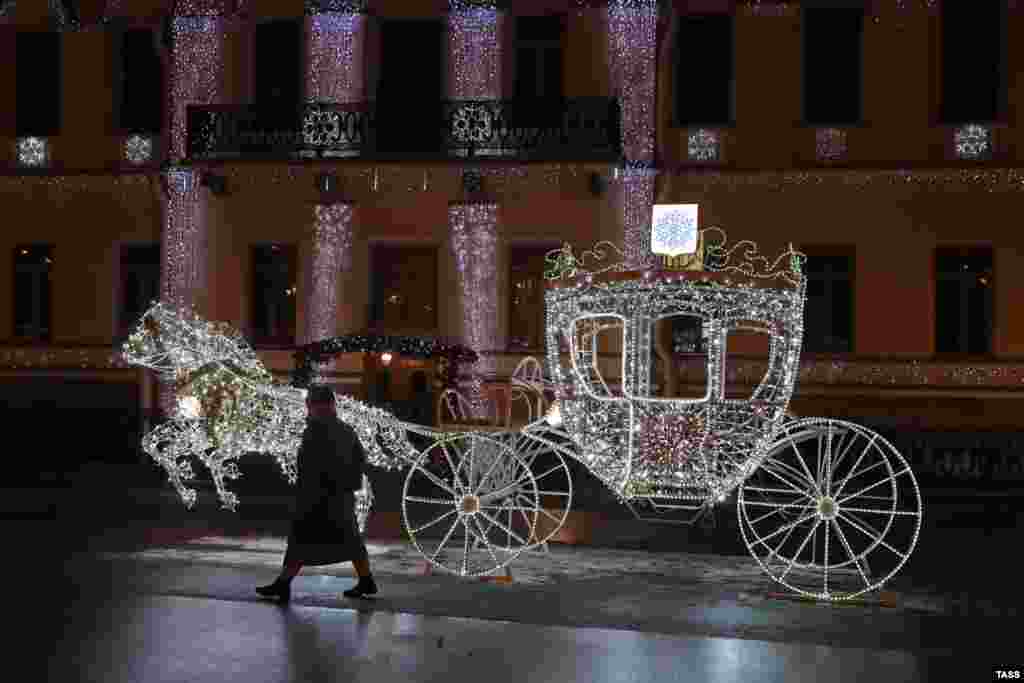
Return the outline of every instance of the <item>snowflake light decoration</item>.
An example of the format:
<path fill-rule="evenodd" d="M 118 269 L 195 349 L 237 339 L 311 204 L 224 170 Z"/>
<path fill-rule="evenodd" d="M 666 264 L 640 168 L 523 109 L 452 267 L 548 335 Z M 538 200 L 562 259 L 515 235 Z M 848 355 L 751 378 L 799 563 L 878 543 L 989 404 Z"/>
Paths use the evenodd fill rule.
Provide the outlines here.
<path fill-rule="evenodd" d="M 968 124 L 954 130 L 954 143 L 956 154 L 959 159 L 984 159 L 990 157 L 992 149 L 991 138 L 991 127 L 978 124 Z"/>
<path fill-rule="evenodd" d="M 46 165 L 49 160 L 49 142 L 47 138 L 31 136 L 19 138 L 17 142 L 17 155 L 19 164 L 28 167 L 41 167 Z"/>
<path fill-rule="evenodd" d="M 125 140 L 123 148 L 125 159 L 134 164 L 140 164 L 148 162 L 152 160 L 153 148 L 153 142 L 150 137 L 135 134 L 130 136 Z"/>
<path fill-rule="evenodd" d="M 845 130 L 833 128 L 820 128 L 815 130 L 816 140 L 816 154 L 818 161 L 825 162 L 833 162 L 842 161 L 847 158 L 847 136 Z"/>
<path fill-rule="evenodd" d="M 720 160 L 720 136 L 718 132 L 713 130 L 701 128 L 691 131 L 688 136 L 687 148 L 688 158 L 692 161 L 716 161 Z"/>
<path fill-rule="evenodd" d="M 696 252 L 698 239 L 698 204 L 685 204 L 683 205 L 654 205 L 653 210 L 651 241 L 651 249 L 653 253 L 674 257 L 683 254 L 691 254 Z"/>

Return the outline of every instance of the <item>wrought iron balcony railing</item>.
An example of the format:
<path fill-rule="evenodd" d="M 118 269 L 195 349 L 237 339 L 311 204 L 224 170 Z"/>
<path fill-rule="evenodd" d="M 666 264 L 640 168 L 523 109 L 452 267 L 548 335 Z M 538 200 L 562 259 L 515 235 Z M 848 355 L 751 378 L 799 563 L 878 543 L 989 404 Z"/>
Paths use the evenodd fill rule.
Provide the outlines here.
<path fill-rule="evenodd" d="M 189 106 L 187 110 L 187 151 L 191 160 L 328 158 L 349 157 L 398 160 L 415 159 L 497 158 L 530 161 L 617 161 L 621 158 L 620 111 L 616 98 L 593 97 L 555 100 L 445 100 L 432 110 L 401 111 L 399 103 L 370 101 L 350 104 L 308 103 L 293 111 L 274 110 L 251 105 L 233 106 Z"/>

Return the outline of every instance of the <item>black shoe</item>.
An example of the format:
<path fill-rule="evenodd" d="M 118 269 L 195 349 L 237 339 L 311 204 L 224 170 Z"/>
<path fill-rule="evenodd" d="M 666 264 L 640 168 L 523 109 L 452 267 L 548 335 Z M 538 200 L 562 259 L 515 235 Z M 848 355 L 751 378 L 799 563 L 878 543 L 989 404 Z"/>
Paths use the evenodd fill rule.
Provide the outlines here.
<path fill-rule="evenodd" d="M 378 589 L 372 577 L 361 577 L 356 585 L 352 588 L 343 592 L 343 595 L 350 598 L 361 598 L 378 593 Z"/>
<path fill-rule="evenodd" d="M 290 584 L 279 579 L 270 585 L 257 587 L 256 592 L 263 597 L 274 598 L 283 603 L 289 602 L 290 598 Z"/>

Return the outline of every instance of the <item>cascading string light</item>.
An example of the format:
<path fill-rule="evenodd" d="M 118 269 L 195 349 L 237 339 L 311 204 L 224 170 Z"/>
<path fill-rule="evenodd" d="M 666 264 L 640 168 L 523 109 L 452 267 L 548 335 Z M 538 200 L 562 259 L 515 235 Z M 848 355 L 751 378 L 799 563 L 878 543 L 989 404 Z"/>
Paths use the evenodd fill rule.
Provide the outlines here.
<path fill-rule="evenodd" d="M 335 336 L 337 325 L 337 293 L 339 273 L 351 267 L 352 223 L 353 206 L 349 202 L 348 203 L 316 204 L 313 208 L 314 219 L 312 229 L 311 260 L 308 285 L 305 289 L 305 322 L 304 345 Z M 324 363 L 322 370 L 329 371 L 334 370 L 334 361 L 330 359 Z"/>
<path fill-rule="evenodd" d="M 497 318 L 497 271 L 496 267 L 498 206 L 493 203 L 454 203 L 449 208 L 449 227 L 451 244 L 458 274 L 463 313 L 463 332 L 470 347 L 477 351 L 497 349 L 498 343 Z M 493 374 L 496 362 L 491 355 L 481 359 L 471 380 L 470 401 L 476 418 L 485 416 L 485 410 L 481 374 Z"/>
<path fill-rule="evenodd" d="M 223 81 L 226 29 L 226 19 L 220 2 L 200 2 L 176 3 L 175 14 L 171 24 L 172 46 L 172 72 L 169 79 L 170 89 L 169 103 L 171 123 L 170 158 L 174 163 L 187 159 L 187 105 L 211 105 L 220 103 L 223 96 Z"/>
<path fill-rule="evenodd" d="M 305 64 L 305 83 L 308 102 L 354 103 L 363 101 L 366 97 L 363 68 L 367 22 L 367 16 L 361 12 L 319 11 L 312 13 L 307 8 L 306 33 L 308 37 Z"/>
<path fill-rule="evenodd" d="M 501 92 L 501 27 L 504 17 L 495 2 L 468 2 L 464 0 L 449 0 L 447 19 L 448 31 L 448 62 L 450 70 L 450 98 L 455 99 L 498 99 Z"/>

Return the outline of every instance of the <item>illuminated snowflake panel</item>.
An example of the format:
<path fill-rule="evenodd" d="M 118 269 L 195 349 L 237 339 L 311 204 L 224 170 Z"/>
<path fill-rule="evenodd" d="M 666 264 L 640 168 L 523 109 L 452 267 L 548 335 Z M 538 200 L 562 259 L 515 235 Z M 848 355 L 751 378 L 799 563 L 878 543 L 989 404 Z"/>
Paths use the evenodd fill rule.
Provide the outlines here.
<path fill-rule="evenodd" d="M 18 138 L 17 145 L 17 156 L 19 164 L 23 166 L 36 167 L 40 167 L 46 165 L 49 159 L 49 146 L 47 138 L 33 137 Z"/>
<path fill-rule="evenodd" d="M 969 124 L 954 130 L 954 143 L 956 154 L 959 159 L 985 159 L 990 157 L 992 152 L 991 127 L 977 124 Z"/>
<path fill-rule="evenodd" d="M 846 131 L 840 129 L 830 128 L 821 128 L 816 130 L 816 152 L 818 161 L 829 162 L 844 161 L 847 157 L 847 138 Z"/>
<path fill-rule="evenodd" d="M 153 142 L 151 138 L 139 135 L 133 135 L 128 137 L 125 141 L 123 150 L 125 159 L 132 163 L 139 164 L 148 162 L 152 160 Z"/>
<path fill-rule="evenodd" d="M 656 254 L 666 255 L 673 257 L 683 254 L 691 254 L 696 252 L 698 239 L 697 231 L 698 215 L 698 204 L 681 204 L 679 205 L 654 205 L 652 215 L 651 251 Z"/>
<path fill-rule="evenodd" d="M 720 158 L 720 137 L 717 131 L 706 129 L 697 129 L 690 132 L 688 136 L 688 159 L 695 161 L 718 161 Z"/>

